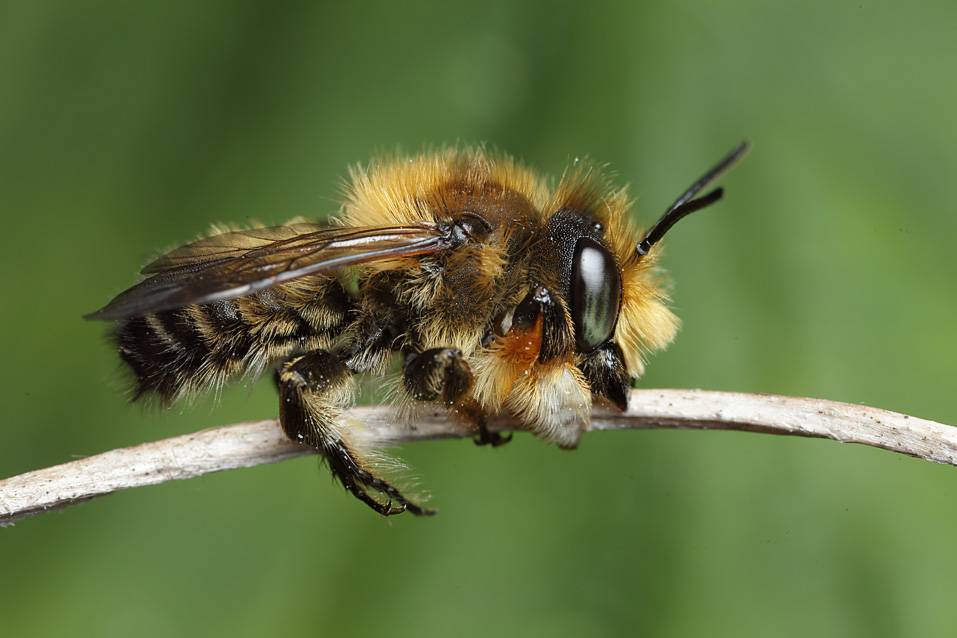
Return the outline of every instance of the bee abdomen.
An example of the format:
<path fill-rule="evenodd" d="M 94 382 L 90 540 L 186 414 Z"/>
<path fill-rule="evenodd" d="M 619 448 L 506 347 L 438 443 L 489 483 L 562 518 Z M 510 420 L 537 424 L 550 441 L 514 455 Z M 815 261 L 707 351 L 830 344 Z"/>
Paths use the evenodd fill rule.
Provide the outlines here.
<path fill-rule="evenodd" d="M 210 348 L 186 308 L 127 319 L 117 325 L 115 336 L 121 358 L 129 365 L 136 378 L 134 400 L 148 394 L 156 395 L 166 402 L 172 401 L 186 390 L 210 353 Z"/>
<path fill-rule="evenodd" d="M 274 297 L 252 297 L 194 306 L 127 319 L 117 325 L 115 337 L 121 357 L 131 369 L 136 379 L 133 400 L 150 395 L 159 397 L 166 405 L 185 395 L 212 387 L 219 387 L 232 377 L 245 373 L 258 374 L 271 365 L 296 354 L 326 347 L 339 333 L 345 320 L 347 308 L 328 303 L 329 299 L 317 300 L 302 304 L 283 303 Z"/>

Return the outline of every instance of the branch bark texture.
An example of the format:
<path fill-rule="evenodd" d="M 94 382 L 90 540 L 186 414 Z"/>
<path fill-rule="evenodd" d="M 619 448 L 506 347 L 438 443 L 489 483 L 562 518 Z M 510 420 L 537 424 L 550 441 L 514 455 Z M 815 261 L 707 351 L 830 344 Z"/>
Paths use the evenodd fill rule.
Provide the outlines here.
<path fill-rule="evenodd" d="M 634 390 L 630 396 L 628 412 L 595 411 L 589 431 L 624 429 L 721 429 L 822 438 L 871 446 L 943 464 L 957 465 L 957 428 L 907 415 L 864 406 L 815 399 L 695 390 Z M 225 426 L 109 452 L 0 480 L 0 527 L 28 516 L 64 507 L 119 490 L 196 477 L 213 472 L 273 463 L 314 453 L 287 439 L 274 419 Z M 428 411 L 412 419 L 401 419 L 391 406 L 355 407 L 343 417 L 367 440 L 384 445 L 432 439 L 469 437 L 474 433 L 441 410 Z M 500 416 L 489 425 L 494 432 L 518 429 L 516 421 Z"/>

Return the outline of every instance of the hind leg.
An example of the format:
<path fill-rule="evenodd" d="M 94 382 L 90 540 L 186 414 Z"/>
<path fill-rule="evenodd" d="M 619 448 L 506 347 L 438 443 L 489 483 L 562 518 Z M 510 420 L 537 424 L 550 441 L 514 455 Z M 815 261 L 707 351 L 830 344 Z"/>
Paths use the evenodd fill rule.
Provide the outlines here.
<path fill-rule="evenodd" d="M 407 355 L 403 368 L 403 378 L 406 389 L 413 399 L 421 401 L 438 401 L 464 418 L 479 430 L 474 442 L 478 445 L 490 445 L 497 447 L 511 441 L 511 435 L 504 437 L 488 430 L 484 412 L 470 394 L 473 383 L 472 373 L 461 352 L 453 348 L 435 348 Z"/>
<path fill-rule="evenodd" d="M 341 409 L 351 399 L 354 385 L 353 374 L 341 357 L 326 351 L 317 351 L 296 358 L 282 365 L 276 376 L 280 394 L 280 420 L 285 433 L 293 440 L 317 450 L 327 459 L 334 477 L 354 496 L 382 515 L 394 515 L 407 510 L 417 516 L 435 513 L 407 499 L 392 485 L 376 476 L 364 461 L 360 450 L 351 443 L 339 420 Z"/>

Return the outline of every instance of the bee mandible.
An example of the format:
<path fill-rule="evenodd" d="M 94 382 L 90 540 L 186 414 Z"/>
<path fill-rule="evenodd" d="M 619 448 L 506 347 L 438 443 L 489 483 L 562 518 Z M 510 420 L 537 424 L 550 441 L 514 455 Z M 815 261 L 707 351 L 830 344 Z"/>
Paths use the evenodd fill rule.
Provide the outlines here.
<path fill-rule="evenodd" d="M 632 382 L 644 372 L 644 356 L 671 343 L 679 322 L 670 310 L 658 269 L 659 241 L 678 220 L 721 199 L 721 187 L 697 196 L 747 152 L 743 142 L 683 192 L 648 231 L 641 234 L 631 220 L 628 190 L 613 187 L 594 164 L 576 161 L 555 185 L 508 156 L 476 148 L 455 148 L 381 160 L 351 171 L 339 215 L 326 225 L 298 219 L 281 226 L 219 231 L 166 253 L 142 269 L 143 279 L 87 318 L 113 321 L 115 346 L 135 377 L 134 399 L 152 396 L 166 404 L 201 391 L 219 388 L 233 377 L 273 372 L 280 394 L 280 424 L 289 438 L 320 453 L 345 489 L 382 515 L 434 513 L 379 476 L 370 450 L 339 416 L 355 400 L 357 373 L 387 374 L 393 357 L 401 361 L 399 400 L 410 405 L 438 403 L 473 427 L 477 443 L 498 446 L 509 439 L 486 428 L 486 415 L 507 411 L 536 436 L 565 448 L 575 448 L 588 424 L 593 401 L 607 402 L 625 411 Z"/>

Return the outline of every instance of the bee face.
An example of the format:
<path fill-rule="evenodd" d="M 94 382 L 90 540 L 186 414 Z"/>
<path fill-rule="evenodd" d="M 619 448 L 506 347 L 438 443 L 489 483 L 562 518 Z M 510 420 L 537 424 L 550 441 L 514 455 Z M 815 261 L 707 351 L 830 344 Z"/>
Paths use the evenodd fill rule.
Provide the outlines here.
<path fill-rule="evenodd" d="M 495 374 L 506 378 L 510 371 L 514 379 L 504 385 L 511 390 L 505 403 L 509 410 L 519 415 L 540 436 L 567 448 L 575 447 L 588 421 L 593 396 L 603 398 L 625 410 L 632 376 L 628 371 L 621 348 L 614 341 L 624 300 L 622 264 L 605 234 L 609 220 L 578 208 L 565 206 L 546 220 L 543 237 L 530 257 L 528 292 L 515 309 L 510 332 L 504 342 L 515 346 L 497 351 L 519 365 L 501 367 Z M 668 322 L 670 332 L 662 338 L 670 340 L 674 333 L 673 322 Z M 655 311 L 672 316 L 662 303 Z M 526 355 L 528 348 L 538 355 L 532 358 Z"/>
<path fill-rule="evenodd" d="M 666 307 L 666 299 L 652 273 L 653 255 L 644 263 L 634 257 L 634 249 L 642 236 L 627 223 L 628 199 L 623 191 L 609 194 L 577 184 L 560 184 L 555 211 L 544 223 L 543 236 L 530 257 L 526 295 L 516 307 L 506 342 L 529 345 L 538 353 L 535 359 L 511 368 L 516 377 L 505 405 L 536 427 L 539 434 L 565 447 L 574 447 L 587 422 L 593 397 L 599 397 L 625 410 L 631 381 L 642 372 L 642 353 L 668 345 L 677 331 L 677 319 Z"/>
<path fill-rule="evenodd" d="M 630 223 L 630 201 L 625 189 L 612 189 L 595 168 L 582 165 L 565 175 L 542 210 L 546 214 L 541 241 L 536 242 L 530 260 L 526 294 L 515 310 L 512 333 L 501 352 L 518 363 L 499 367 L 495 372 L 510 380 L 498 386 L 512 388 L 505 405 L 525 420 L 538 434 L 565 447 L 574 447 L 587 423 L 592 397 L 603 399 L 625 410 L 632 381 L 644 372 L 644 356 L 671 343 L 680 323 L 667 306 L 668 299 L 657 274 L 658 241 L 677 220 L 718 200 L 723 192 L 719 188 L 695 200 L 696 194 L 746 152 L 742 144 L 684 192 L 648 232 L 642 233 Z M 532 361 L 524 354 L 530 349 L 538 354 Z"/>

